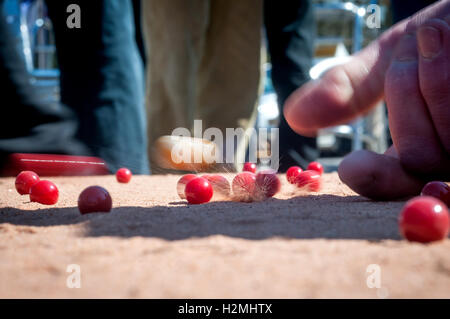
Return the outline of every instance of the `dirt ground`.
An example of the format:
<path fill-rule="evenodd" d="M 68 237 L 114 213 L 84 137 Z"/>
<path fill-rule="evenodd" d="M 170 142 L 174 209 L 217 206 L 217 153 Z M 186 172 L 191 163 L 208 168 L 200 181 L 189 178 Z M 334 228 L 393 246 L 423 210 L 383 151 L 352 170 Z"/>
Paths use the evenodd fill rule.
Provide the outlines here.
<path fill-rule="evenodd" d="M 113 176 L 73 178 L 52 178 L 61 191 L 59 204 L 50 207 L 30 202 L 16 193 L 13 178 L 0 178 L 0 298 L 24 297 L 29 298 L 97 298 L 314 298 L 404 298 L 427 297 L 450 298 L 450 240 L 429 245 L 413 244 L 400 239 L 396 222 L 403 202 L 374 202 L 358 196 L 340 182 L 336 174 L 324 175 L 325 188 L 318 194 L 300 193 L 284 182 L 282 192 L 273 199 L 256 203 L 214 202 L 203 205 L 191 206 L 180 200 L 176 193 L 177 176 L 134 176 L 130 184 L 118 184 Z M 100 185 L 110 190 L 115 207 L 111 213 L 81 216 L 76 206 L 78 194 L 89 185 Z M 67 288 L 68 266 L 74 264 L 80 267 L 81 288 Z M 368 283 L 375 283 L 379 277 L 381 288 L 369 288 Z"/>

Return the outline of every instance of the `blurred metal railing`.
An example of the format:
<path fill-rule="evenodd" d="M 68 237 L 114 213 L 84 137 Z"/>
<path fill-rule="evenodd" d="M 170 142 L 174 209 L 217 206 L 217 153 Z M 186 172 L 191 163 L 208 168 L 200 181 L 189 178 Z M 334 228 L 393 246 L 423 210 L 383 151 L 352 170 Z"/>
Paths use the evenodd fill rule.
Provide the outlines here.
<path fill-rule="evenodd" d="M 368 144 L 370 149 L 377 151 L 383 151 L 387 142 L 386 139 L 385 128 L 387 124 L 387 120 L 384 114 L 383 106 L 381 105 L 373 112 L 364 118 L 360 118 L 351 123 L 326 129 L 321 132 L 331 134 L 339 137 L 350 138 L 352 142 L 352 151 L 363 149 L 364 143 Z M 365 22 L 364 18 L 367 12 L 365 7 L 356 5 L 351 2 L 338 2 L 334 3 L 327 3 L 315 4 L 315 11 L 317 19 L 328 17 L 334 12 L 343 12 L 351 16 L 353 20 L 352 44 L 351 55 L 362 49 L 364 41 L 364 35 L 363 30 L 365 26 Z M 325 74 L 328 70 L 337 65 L 347 62 L 350 59 L 342 57 L 332 57 L 323 60 L 312 68 L 313 72 L 312 77 L 319 78 Z M 376 4 L 378 1 L 372 1 L 371 4 Z"/>
<path fill-rule="evenodd" d="M 56 63 L 56 49 L 52 23 L 47 14 L 47 10 L 44 0 L 18 0 L 18 4 L 20 9 L 20 32 L 26 66 L 32 77 L 32 84 L 35 85 L 40 92 L 42 99 L 52 102 L 59 99 L 59 77 L 60 73 Z"/>

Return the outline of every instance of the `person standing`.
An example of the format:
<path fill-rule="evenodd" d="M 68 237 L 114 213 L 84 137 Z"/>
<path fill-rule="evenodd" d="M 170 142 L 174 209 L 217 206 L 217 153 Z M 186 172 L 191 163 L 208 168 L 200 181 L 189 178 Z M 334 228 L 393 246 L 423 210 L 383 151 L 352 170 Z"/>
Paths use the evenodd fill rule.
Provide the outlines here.
<path fill-rule="evenodd" d="M 315 29 L 314 10 L 312 0 L 279 1 L 271 0 L 264 0 L 264 21 L 268 43 L 268 49 L 272 66 L 272 80 L 277 97 L 280 110 L 279 137 L 280 143 L 279 147 L 280 161 L 279 171 L 284 172 L 292 166 L 300 166 L 306 169 L 309 162 L 316 160 L 319 155 L 316 138 L 301 136 L 294 132 L 287 123 L 283 114 L 284 104 L 291 93 L 310 80 L 309 74 L 314 54 L 314 45 Z"/>
<path fill-rule="evenodd" d="M 259 91 L 260 77 L 260 60 L 262 17 L 262 0 L 235 1 L 223 0 L 173 0 L 169 1 L 149 0 L 143 2 L 145 33 L 148 55 L 148 80 L 147 93 L 150 153 L 153 142 L 162 135 L 170 135 L 175 128 L 185 128 L 192 130 L 195 118 L 202 120 L 203 130 L 211 127 L 220 128 L 225 138 L 226 128 L 252 128 L 256 117 L 256 103 Z M 237 154 L 245 154 L 245 145 L 237 145 Z"/>
<path fill-rule="evenodd" d="M 2 10 L 0 11 L 0 87 L 2 91 L 2 99 L 0 103 L 2 124 L 0 126 L 0 169 L 10 153 L 47 153 L 77 155 L 92 155 L 89 149 L 76 137 L 77 125 L 77 119 L 67 106 L 59 103 L 49 103 L 41 99 L 35 87 L 31 83 L 31 78 L 12 31 L 7 23 Z M 4 2 L 0 0 L 0 8 L 3 8 Z"/>
<path fill-rule="evenodd" d="M 61 101 L 75 112 L 79 124 L 76 136 L 87 145 L 93 154 L 104 159 L 113 172 L 124 165 L 137 174 L 149 174 L 144 96 L 145 85 L 144 78 L 144 64 L 145 56 L 140 35 L 140 16 L 134 13 L 139 13 L 140 0 L 46 0 L 49 15 L 54 27 L 58 61 L 61 74 Z M 69 28 L 67 24 L 67 7 L 74 3 L 80 7 L 81 28 Z"/>

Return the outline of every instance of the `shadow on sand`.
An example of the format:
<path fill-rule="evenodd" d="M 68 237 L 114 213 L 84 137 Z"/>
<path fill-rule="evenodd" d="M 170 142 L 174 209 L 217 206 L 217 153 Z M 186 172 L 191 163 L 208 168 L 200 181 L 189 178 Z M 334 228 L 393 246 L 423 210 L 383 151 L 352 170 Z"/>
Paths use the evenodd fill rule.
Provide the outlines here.
<path fill-rule="evenodd" d="M 97 237 L 102 236 L 132 237 L 137 236 L 160 238 L 167 240 L 179 240 L 196 237 L 219 235 L 252 240 L 257 240 L 278 237 L 297 239 L 323 238 L 328 239 L 364 239 L 368 240 L 399 239 L 397 220 L 403 202 L 374 202 L 358 196 L 344 197 L 329 195 L 297 197 L 285 200 L 275 199 L 255 203 L 213 202 L 202 205 L 188 205 L 182 202 L 169 203 L 169 206 L 141 207 L 118 207 L 108 214 L 93 214 L 81 216 L 76 208 L 48 208 L 32 211 L 26 211 L 8 207 L 0 208 L 0 224 L 5 223 L 42 227 L 46 226 L 75 225 L 84 228 L 85 236 Z"/>

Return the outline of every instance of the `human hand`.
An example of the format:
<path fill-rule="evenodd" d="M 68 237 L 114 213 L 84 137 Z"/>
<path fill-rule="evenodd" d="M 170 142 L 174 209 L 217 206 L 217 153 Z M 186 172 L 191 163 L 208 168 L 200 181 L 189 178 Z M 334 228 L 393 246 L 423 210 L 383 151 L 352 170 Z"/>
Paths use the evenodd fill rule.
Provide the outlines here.
<path fill-rule="evenodd" d="M 450 1 L 441 1 L 396 25 L 384 33 L 381 37 L 351 59 L 348 63 L 330 70 L 322 79 L 307 84 L 292 94 L 286 103 L 284 114 L 289 124 L 296 132 L 305 135 L 315 134 L 318 129 L 349 121 L 365 113 L 385 97 L 389 115 L 389 124 L 394 145 L 383 155 L 365 151 L 354 152 L 343 161 L 339 168 L 339 174 L 342 180 L 359 194 L 375 199 L 391 199 L 418 194 L 425 181 L 433 179 L 448 180 L 450 176 Z"/>

